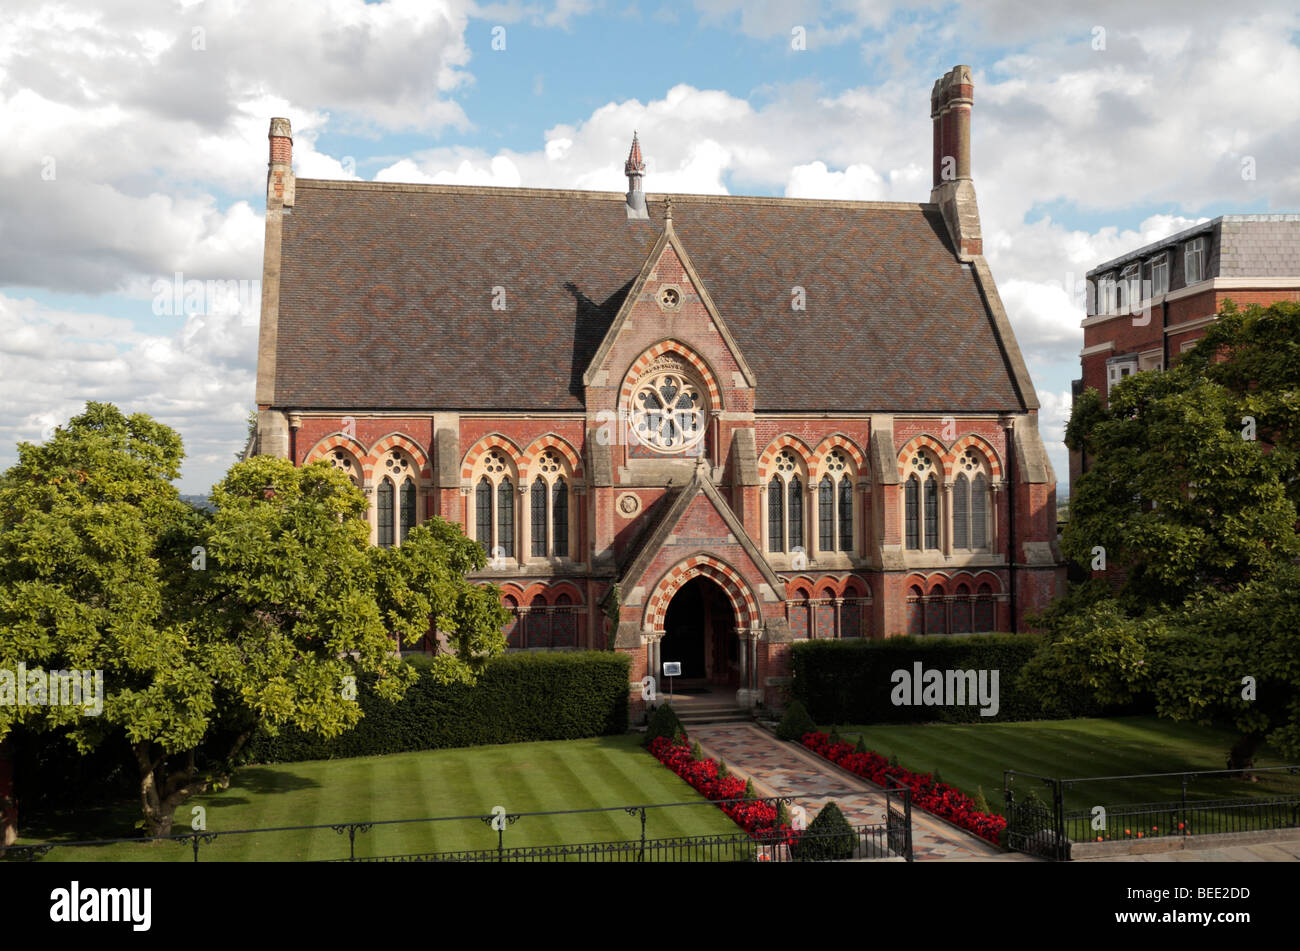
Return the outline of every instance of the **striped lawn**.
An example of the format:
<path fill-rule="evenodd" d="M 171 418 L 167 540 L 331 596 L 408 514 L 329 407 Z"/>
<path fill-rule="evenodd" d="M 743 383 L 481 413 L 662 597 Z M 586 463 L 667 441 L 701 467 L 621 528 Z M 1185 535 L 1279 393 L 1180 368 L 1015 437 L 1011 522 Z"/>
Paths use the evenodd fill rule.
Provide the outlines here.
<path fill-rule="evenodd" d="M 1236 736 L 1229 731 L 1151 717 L 974 724 L 857 725 L 836 727 L 843 738 L 854 743 L 860 734 L 868 747 L 888 757 L 897 756 L 901 765 L 916 772 L 940 771 L 942 780 L 972 795 L 981 787 L 992 811 L 1002 812 L 1003 769 L 1012 769 L 1060 778 L 1125 775 L 1225 768 L 1227 753 Z M 1176 778 L 1081 783 L 1066 790 L 1066 809 L 1083 809 L 1098 805 L 1127 804 L 1179 800 L 1182 787 Z M 1188 786 L 1188 800 L 1224 797 L 1262 797 L 1300 794 L 1300 776 L 1262 777 L 1255 783 L 1226 778 L 1201 778 Z M 1268 754 L 1257 758 L 1256 766 L 1282 766 L 1286 762 Z M 1015 783 L 1019 794 L 1031 783 L 1023 778 Z M 829 733 L 831 724 L 819 727 Z"/>
<path fill-rule="evenodd" d="M 567 741 L 527 743 L 254 767 L 240 769 L 229 789 L 196 797 L 176 811 L 176 832 L 189 831 L 193 806 L 204 807 L 208 831 L 415 818 L 486 815 L 499 805 L 511 813 L 554 811 L 653 803 L 692 802 L 697 805 L 648 811 L 648 837 L 736 833 L 740 829 L 678 777 L 640 748 L 638 735 Z M 458 821 L 381 825 L 356 836 L 357 857 L 496 847 L 497 833 L 476 817 Z M 325 829 L 221 837 L 201 847 L 200 861 L 317 860 L 347 857 L 348 837 Z M 639 839 L 640 820 L 621 811 L 521 818 L 504 831 L 506 847 Z M 45 860 L 193 860 L 187 844 L 128 844 L 54 849 Z M 125 804 L 97 827 L 93 838 L 128 837 L 134 816 Z M 85 827 L 58 836 L 34 827 L 19 843 L 87 838 Z"/>

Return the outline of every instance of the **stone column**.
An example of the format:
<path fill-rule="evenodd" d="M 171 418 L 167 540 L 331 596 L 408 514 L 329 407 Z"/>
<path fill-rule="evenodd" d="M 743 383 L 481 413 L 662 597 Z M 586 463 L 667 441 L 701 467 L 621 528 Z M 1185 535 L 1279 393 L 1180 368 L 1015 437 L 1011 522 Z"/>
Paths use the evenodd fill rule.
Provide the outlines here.
<path fill-rule="evenodd" d="M 518 501 L 516 505 L 516 537 L 519 541 L 516 552 L 516 559 L 521 567 L 526 566 L 531 554 L 531 515 L 529 491 L 529 486 L 525 484 L 521 474 L 519 484 L 517 488 Z"/>
<path fill-rule="evenodd" d="M 747 691 L 749 684 L 749 655 L 748 632 L 745 628 L 737 627 L 735 631 L 739 644 L 740 678 L 740 691 Z"/>
<path fill-rule="evenodd" d="M 810 563 L 817 560 L 821 556 L 819 533 L 818 493 L 816 485 L 810 484 L 805 487 L 806 499 L 804 506 L 804 524 L 805 548 Z"/>
<path fill-rule="evenodd" d="M 991 525 L 988 533 L 989 551 L 994 552 L 1000 551 L 999 512 L 1000 508 L 999 504 L 1000 494 L 1005 482 L 992 482 L 990 486 L 989 502 Z"/>
<path fill-rule="evenodd" d="M 834 598 L 835 614 L 835 626 L 834 624 L 835 636 L 838 640 L 844 637 L 842 625 L 842 607 L 845 599 L 841 597 Z"/>

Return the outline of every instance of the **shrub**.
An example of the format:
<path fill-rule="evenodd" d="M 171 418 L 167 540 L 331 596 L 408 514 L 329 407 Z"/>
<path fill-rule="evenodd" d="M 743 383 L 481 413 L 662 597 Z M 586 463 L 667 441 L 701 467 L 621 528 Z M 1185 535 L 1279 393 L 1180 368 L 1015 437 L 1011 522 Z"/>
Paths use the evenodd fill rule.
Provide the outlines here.
<path fill-rule="evenodd" d="M 805 734 L 816 731 L 816 725 L 803 703 L 797 699 L 791 702 L 777 728 L 777 735 L 779 739 L 799 741 Z"/>
<path fill-rule="evenodd" d="M 603 651 L 511 654 L 489 660 L 475 685 L 440 683 L 424 668 L 401 702 L 392 703 L 375 695 L 372 678 L 360 678 L 357 698 L 364 715 L 355 728 L 329 740 L 288 726 L 275 735 L 260 730 L 250 739 L 243 761 L 265 763 L 353 757 L 433 749 L 540 740 L 574 739 L 627 732 L 629 670 L 627 656 Z M 427 666 L 427 658 L 412 662 L 419 669 Z"/>
<path fill-rule="evenodd" d="M 799 838 L 792 849 L 792 856 L 799 861 L 824 861 L 852 858 L 854 853 L 856 835 L 847 820 L 834 802 L 827 802 Z"/>
<path fill-rule="evenodd" d="M 717 762 L 717 769 L 716 774 L 719 779 L 724 779 L 730 776 L 730 774 L 724 760 L 720 759 Z"/>
<path fill-rule="evenodd" d="M 977 811 L 983 813 L 989 813 L 990 811 L 986 796 L 981 786 L 977 786 L 977 792 L 973 800 Z"/>
<path fill-rule="evenodd" d="M 992 634 L 951 638 L 892 637 L 877 641 L 846 641 L 818 640 L 795 642 L 791 654 L 793 697 L 826 721 L 836 723 L 987 722 L 1097 715 L 1107 711 L 1081 694 L 1066 702 L 1044 707 L 1039 692 L 1021 687 L 1020 674 L 1044 640 L 1037 634 Z M 978 702 L 959 705 L 894 705 L 895 670 L 912 672 L 917 661 L 927 670 L 998 670 L 998 713 L 993 716 L 982 716 Z"/>
<path fill-rule="evenodd" d="M 648 728 L 641 745 L 648 746 L 655 738 L 662 737 L 674 741 L 678 738 L 686 735 L 684 729 L 670 703 L 662 703 L 656 708 L 649 721 Z"/>
<path fill-rule="evenodd" d="M 869 748 L 865 745 L 865 738 L 860 734 L 859 734 L 857 743 L 855 747 L 855 751 L 861 753 L 865 753 L 869 752 Z"/>
<path fill-rule="evenodd" d="M 699 761 L 705 759 L 700 742 L 696 741 L 692 745 L 691 750 L 692 760 Z"/>
<path fill-rule="evenodd" d="M 745 799 L 756 799 L 757 795 L 753 783 L 752 778 L 747 778 L 745 783 L 744 796 Z"/>

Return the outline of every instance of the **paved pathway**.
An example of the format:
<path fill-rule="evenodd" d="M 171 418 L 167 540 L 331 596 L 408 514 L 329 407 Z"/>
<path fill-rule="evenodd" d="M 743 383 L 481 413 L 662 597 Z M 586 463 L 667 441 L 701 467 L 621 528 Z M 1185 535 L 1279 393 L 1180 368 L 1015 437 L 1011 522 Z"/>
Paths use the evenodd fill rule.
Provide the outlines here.
<path fill-rule="evenodd" d="M 797 803 L 803 806 L 811 820 L 825 803 L 834 800 L 852 825 L 883 823 L 887 801 L 882 789 L 841 769 L 796 744 L 781 741 L 753 724 L 696 725 L 688 730 L 692 741 L 698 740 L 707 755 L 723 759 L 732 773 L 752 780 L 760 796 L 794 796 Z M 914 807 L 913 812 L 913 848 L 915 860 L 1000 858 L 1003 854 L 997 848 L 975 836 L 959 830 Z"/>

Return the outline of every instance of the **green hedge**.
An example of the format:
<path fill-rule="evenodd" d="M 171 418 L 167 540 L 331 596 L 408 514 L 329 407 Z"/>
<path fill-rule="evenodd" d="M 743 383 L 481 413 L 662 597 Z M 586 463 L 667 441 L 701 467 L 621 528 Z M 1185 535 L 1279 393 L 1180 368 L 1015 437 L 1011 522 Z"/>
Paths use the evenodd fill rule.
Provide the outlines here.
<path fill-rule="evenodd" d="M 1106 712 L 1082 693 L 1055 708 L 1046 708 L 1034 692 L 1022 689 L 1018 681 L 1023 667 L 1039 648 L 1040 636 L 1028 634 L 994 634 L 974 636 L 922 638 L 894 637 L 876 641 L 804 641 L 792 645 L 793 692 L 819 723 L 989 722 L 1099 715 Z M 894 671 L 905 670 L 911 675 L 918 660 L 924 670 L 998 670 L 998 714 L 982 717 L 980 705 L 894 705 L 893 696 L 895 689 Z"/>
<path fill-rule="evenodd" d="M 376 696 L 366 680 L 358 684 L 358 700 L 365 715 L 356 728 L 330 741 L 290 728 L 273 737 L 263 732 L 250 739 L 247 761 L 264 763 L 350 757 L 525 741 L 571 739 L 627 732 L 628 725 L 629 661 L 627 655 L 592 651 L 567 653 L 518 653 L 491 660 L 474 686 L 437 684 L 419 659 L 414 662 L 421 675 L 398 704 L 389 703 Z"/>

